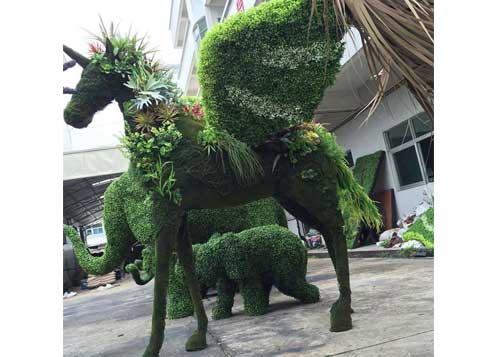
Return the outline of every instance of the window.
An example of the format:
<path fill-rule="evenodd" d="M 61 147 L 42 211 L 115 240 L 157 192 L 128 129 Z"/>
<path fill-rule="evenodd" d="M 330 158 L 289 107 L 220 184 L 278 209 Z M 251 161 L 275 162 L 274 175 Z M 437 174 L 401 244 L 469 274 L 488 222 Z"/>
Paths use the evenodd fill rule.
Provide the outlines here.
<path fill-rule="evenodd" d="M 99 223 L 97 224 L 91 225 L 90 227 L 86 229 L 86 236 L 102 234 L 105 232 L 101 223 Z"/>
<path fill-rule="evenodd" d="M 349 167 L 351 168 L 355 165 L 354 164 L 353 158 L 351 150 L 349 150 L 345 152 L 345 159 Z"/>
<path fill-rule="evenodd" d="M 206 19 L 205 17 L 201 17 L 193 26 L 193 35 L 197 43 L 199 43 L 204 36 L 207 30 L 207 26 Z"/>
<path fill-rule="evenodd" d="M 422 112 L 405 121 L 389 130 L 385 134 L 386 142 L 389 149 L 397 176 L 400 190 L 418 185 L 434 181 L 434 165 L 433 161 L 434 149 L 434 137 L 432 129 L 432 124 L 426 113 Z"/>

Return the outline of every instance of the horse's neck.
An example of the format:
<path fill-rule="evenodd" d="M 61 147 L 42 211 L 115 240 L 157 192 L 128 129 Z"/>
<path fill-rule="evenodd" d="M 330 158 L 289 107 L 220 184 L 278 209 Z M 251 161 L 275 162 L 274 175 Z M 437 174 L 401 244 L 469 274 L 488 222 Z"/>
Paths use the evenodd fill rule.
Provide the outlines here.
<path fill-rule="evenodd" d="M 128 93 L 124 93 L 115 97 L 115 100 L 118 104 L 120 110 L 122 114 L 124 121 L 124 123 L 128 123 L 129 127 L 133 128 L 134 126 L 133 117 L 129 116 L 126 115 L 124 109 L 124 102 L 125 102 L 133 98 L 133 96 L 132 92 Z"/>

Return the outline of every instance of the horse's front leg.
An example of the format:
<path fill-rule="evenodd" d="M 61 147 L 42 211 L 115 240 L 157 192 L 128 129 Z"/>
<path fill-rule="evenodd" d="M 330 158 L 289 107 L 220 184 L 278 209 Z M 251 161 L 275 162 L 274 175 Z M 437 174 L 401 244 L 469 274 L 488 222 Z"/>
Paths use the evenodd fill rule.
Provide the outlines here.
<path fill-rule="evenodd" d="M 166 306 L 169 277 L 169 263 L 175 241 L 181 222 L 182 212 L 177 211 L 169 212 L 169 221 L 163 224 L 155 241 L 155 259 L 156 263 L 154 287 L 154 293 L 151 336 L 146 350 L 143 356 L 152 357 L 158 356 L 163 343 L 164 335 L 166 312 Z"/>
<path fill-rule="evenodd" d="M 197 329 L 188 340 L 185 347 L 187 351 L 195 351 L 204 349 L 207 345 L 206 340 L 207 327 L 208 321 L 201 297 L 199 284 L 195 272 L 192 248 L 187 232 L 187 213 L 185 213 L 183 217 L 181 227 L 177 236 L 177 251 L 179 259 L 185 273 L 185 282 L 188 287 L 193 305 L 197 321 Z"/>

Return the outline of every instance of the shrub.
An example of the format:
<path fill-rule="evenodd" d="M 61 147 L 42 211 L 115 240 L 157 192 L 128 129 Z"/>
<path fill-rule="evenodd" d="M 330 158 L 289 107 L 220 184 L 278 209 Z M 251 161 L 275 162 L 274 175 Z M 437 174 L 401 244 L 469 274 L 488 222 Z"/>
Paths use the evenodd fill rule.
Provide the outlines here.
<path fill-rule="evenodd" d="M 404 233 L 403 238 L 404 241 L 415 240 L 420 241 L 427 248 L 434 248 L 434 212 L 433 208 L 430 208 L 422 215 L 408 228 L 407 232 Z"/>
<path fill-rule="evenodd" d="M 202 92 L 205 120 L 215 127 L 226 130 L 238 139 L 250 145 L 260 144 L 266 136 L 279 130 L 304 121 L 310 121 L 326 87 L 334 83 L 334 78 L 340 67 L 339 63 L 343 52 L 342 35 L 336 31 L 330 31 L 331 37 L 328 45 L 322 16 L 313 16 L 309 27 L 311 4 L 310 0 L 275 0 L 247 10 L 243 16 L 236 15 L 213 27 L 207 34 L 201 44 L 198 71 Z M 322 12 L 323 1 L 317 0 L 318 12 Z M 332 26 L 336 25 L 333 11 L 329 22 Z"/>
<path fill-rule="evenodd" d="M 188 232 L 192 243 L 205 243 L 215 233 L 238 232 L 251 228 L 265 225 L 278 224 L 287 227 L 287 222 L 283 208 L 272 198 L 267 198 L 236 207 L 217 209 L 210 209 L 190 210 L 188 214 Z"/>
<path fill-rule="evenodd" d="M 269 300 L 269 293 L 273 284 L 284 294 L 291 296 L 305 303 L 315 302 L 319 300 L 319 290 L 313 285 L 307 283 L 305 279 L 307 268 L 307 252 L 300 239 L 287 229 L 276 225 L 269 225 L 249 229 L 238 233 L 215 234 L 206 244 L 193 245 L 195 260 L 195 269 L 198 280 L 203 287 L 217 287 L 218 293 L 218 299 L 213 311 L 214 319 L 230 317 L 236 285 L 240 288 L 245 306 L 245 315 L 260 315 L 267 311 Z M 192 306 L 186 286 L 182 286 L 183 276 L 183 271 L 176 266 L 170 279 L 169 294 L 169 303 L 173 302 L 173 307 L 168 306 L 168 315 L 170 319 L 183 317 L 192 314 Z"/>

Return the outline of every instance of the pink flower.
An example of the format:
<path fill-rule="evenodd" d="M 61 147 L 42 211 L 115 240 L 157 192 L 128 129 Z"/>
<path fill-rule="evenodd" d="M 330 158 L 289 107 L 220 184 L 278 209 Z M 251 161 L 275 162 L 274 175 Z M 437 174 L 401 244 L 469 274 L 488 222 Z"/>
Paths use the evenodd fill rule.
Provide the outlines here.
<path fill-rule="evenodd" d="M 93 42 L 95 43 L 89 43 L 89 53 L 93 55 L 97 53 L 99 53 L 104 52 L 104 48 L 101 43 L 97 42 Z"/>

